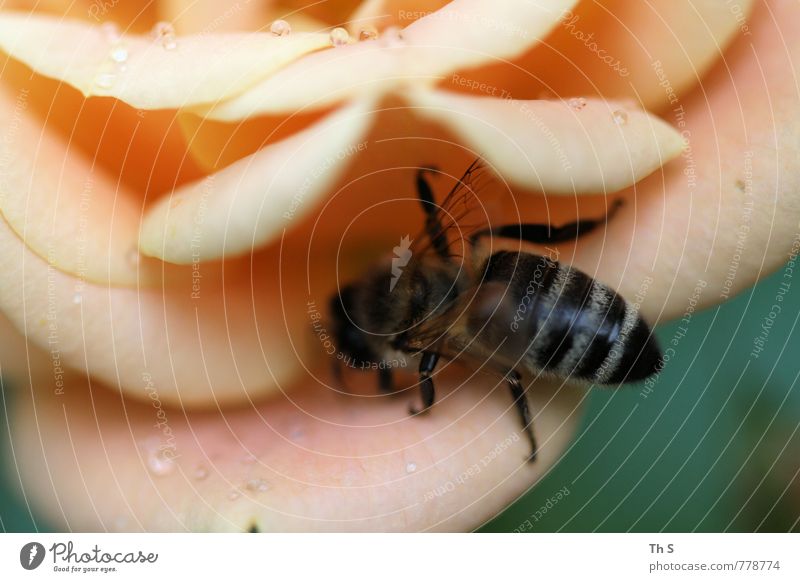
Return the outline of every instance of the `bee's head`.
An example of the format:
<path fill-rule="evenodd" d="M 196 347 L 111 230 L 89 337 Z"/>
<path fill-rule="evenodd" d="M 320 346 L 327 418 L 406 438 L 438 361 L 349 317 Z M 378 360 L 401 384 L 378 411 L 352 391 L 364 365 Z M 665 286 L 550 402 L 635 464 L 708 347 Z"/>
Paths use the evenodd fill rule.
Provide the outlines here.
<path fill-rule="evenodd" d="M 348 285 L 341 288 L 339 294 L 332 297 L 330 304 L 330 312 L 332 320 L 332 330 L 339 350 L 345 355 L 357 362 L 374 362 L 378 359 L 370 344 L 367 332 L 360 328 L 356 322 L 358 311 L 356 303 L 356 290 L 354 285 Z"/>

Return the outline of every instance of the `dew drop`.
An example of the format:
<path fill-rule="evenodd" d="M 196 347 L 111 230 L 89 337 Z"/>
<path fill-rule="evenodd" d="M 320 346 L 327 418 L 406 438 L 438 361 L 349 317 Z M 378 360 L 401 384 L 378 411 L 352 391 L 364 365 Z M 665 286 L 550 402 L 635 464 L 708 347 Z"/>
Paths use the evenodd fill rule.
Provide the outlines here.
<path fill-rule="evenodd" d="M 126 259 L 128 263 L 135 266 L 139 264 L 141 259 L 141 256 L 137 248 L 130 248 L 126 254 Z"/>
<path fill-rule="evenodd" d="M 378 38 L 378 33 L 376 28 L 372 26 L 367 26 L 369 27 L 364 27 L 360 29 L 359 36 L 359 41 L 367 41 L 374 40 Z"/>
<path fill-rule="evenodd" d="M 113 86 L 116 79 L 116 74 L 109 72 L 101 72 L 96 75 L 94 80 L 97 87 L 105 90 L 109 89 Z"/>
<path fill-rule="evenodd" d="M 621 126 L 626 124 L 628 120 L 628 116 L 626 112 L 622 110 L 615 110 L 612 115 L 615 124 Z"/>
<path fill-rule="evenodd" d="M 75 292 L 72 298 L 72 302 L 76 305 L 80 305 L 82 302 L 82 294 L 78 292 Z"/>
<path fill-rule="evenodd" d="M 587 104 L 587 100 L 581 97 L 573 98 L 568 100 L 568 105 L 575 110 L 580 110 L 584 108 Z"/>
<path fill-rule="evenodd" d="M 241 496 L 240 492 L 236 490 L 232 490 L 227 496 L 229 500 L 236 500 Z"/>
<path fill-rule="evenodd" d="M 340 47 L 346 45 L 349 41 L 350 37 L 348 31 L 342 27 L 338 27 L 333 29 L 330 33 L 330 38 L 331 44 L 335 47 Z"/>
<path fill-rule="evenodd" d="M 123 46 L 117 46 L 112 49 L 111 56 L 112 61 L 119 64 L 125 63 L 129 57 L 129 53 L 127 49 Z"/>
<path fill-rule="evenodd" d="M 257 479 L 252 479 L 246 482 L 245 486 L 248 491 L 255 492 L 264 492 L 268 491 L 271 487 L 267 482 L 259 478 L 255 478 Z"/>
<path fill-rule="evenodd" d="M 162 47 L 167 50 L 174 50 L 177 46 L 174 26 L 167 22 L 162 21 L 155 24 L 152 30 L 152 35 L 155 40 L 161 43 Z"/>
<path fill-rule="evenodd" d="M 401 29 L 395 25 L 384 30 L 379 41 L 386 47 L 391 48 L 402 46 L 404 42 L 404 40 Z"/>
<path fill-rule="evenodd" d="M 412 473 L 416 471 L 417 467 L 416 463 L 412 462 L 409 462 L 406 466 L 406 472 L 408 473 Z"/>
<path fill-rule="evenodd" d="M 270 27 L 270 31 L 273 35 L 281 37 L 291 34 L 291 26 L 287 21 L 283 20 L 275 20 Z"/>
<path fill-rule="evenodd" d="M 166 457 L 158 450 L 152 450 L 147 457 L 147 465 L 151 473 L 157 476 L 166 476 L 173 472 L 175 465 L 173 458 Z"/>
<path fill-rule="evenodd" d="M 101 29 L 107 40 L 112 43 L 117 41 L 120 37 L 120 33 L 116 23 L 110 21 L 106 21 L 101 25 Z"/>
<path fill-rule="evenodd" d="M 204 465 L 200 464 L 195 467 L 193 474 L 194 480 L 200 481 L 204 480 L 208 477 L 209 473 L 208 469 Z"/>

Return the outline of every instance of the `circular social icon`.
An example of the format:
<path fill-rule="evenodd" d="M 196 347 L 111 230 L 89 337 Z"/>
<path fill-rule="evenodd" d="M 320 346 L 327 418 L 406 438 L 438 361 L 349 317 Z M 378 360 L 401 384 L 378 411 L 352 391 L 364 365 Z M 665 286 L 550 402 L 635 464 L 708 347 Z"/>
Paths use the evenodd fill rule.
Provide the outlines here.
<path fill-rule="evenodd" d="M 23 568 L 27 570 L 32 570 L 41 565 L 45 557 L 45 549 L 43 545 L 37 542 L 29 542 L 23 546 L 20 552 L 20 562 Z"/>

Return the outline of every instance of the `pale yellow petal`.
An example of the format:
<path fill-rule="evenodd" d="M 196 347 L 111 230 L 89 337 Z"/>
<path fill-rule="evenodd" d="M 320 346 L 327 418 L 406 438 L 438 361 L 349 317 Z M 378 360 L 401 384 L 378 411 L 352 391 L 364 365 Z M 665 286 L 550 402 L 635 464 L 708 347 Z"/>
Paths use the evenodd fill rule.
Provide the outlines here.
<path fill-rule="evenodd" d="M 198 108 L 197 112 L 209 118 L 224 121 L 236 121 L 254 116 L 291 112 L 301 109 L 314 109 L 326 107 L 357 95 L 387 92 L 409 83 L 433 83 L 456 70 L 498 60 L 513 58 L 532 46 L 555 25 L 564 12 L 574 4 L 574 0 L 517 0 L 500 3 L 488 3 L 483 0 L 457 0 L 416 21 L 403 30 L 387 31 L 377 40 L 360 42 L 310 55 L 284 68 L 237 97 L 209 107 Z"/>
<path fill-rule="evenodd" d="M 282 115 L 298 111 L 327 108 L 353 97 L 390 90 L 394 86 L 418 77 L 409 77 L 402 68 L 405 52 L 395 49 L 389 49 L 380 41 L 365 41 L 311 54 L 291 64 L 234 98 L 208 106 L 195 107 L 194 111 L 206 118 L 219 121 L 236 122 L 257 116 L 272 115 Z"/>
<path fill-rule="evenodd" d="M 122 35 L 117 39 L 99 26 L 93 26 L 82 22 L 3 12 L 0 16 L 0 49 L 29 66 L 37 73 L 63 81 L 75 87 L 87 96 L 112 96 L 140 109 L 180 108 L 203 103 L 210 103 L 236 95 L 300 56 L 328 45 L 330 40 L 326 34 L 301 33 L 278 37 L 268 33 L 221 33 L 176 37 L 173 44 L 140 35 Z"/>
<path fill-rule="evenodd" d="M 748 19 L 756 0 L 653 0 L 646 2 L 633 2 L 629 0 L 599 0 L 580 3 L 542 43 L 515 62 L 519 69 L 497 65 L 469 73 L 470 79 L 496 86 L 517 98 L 537 97 L 542 91 L 560 96 L 597 95 L 610 99 L 632 98 L 650 110 L 676 107 L 678 98 L 698 83 L 710 66 L 723 57 L 723 52 L 734 38 L 751 35 Z"/>
<path fill-rule="evenodd" d="M 535 100 L 521 101 L 460 95 L 438 91 L 417 90 L 408 92 L 409 103 L 418 108 L 415 112 L 447 127 L 494 167 L 501 176 L 518 185 L 551 193 L 563 194 L 613 192 L 632 185 L 681 153 L 683 142 L 679 134 L 667 124 L 643 111 L 627 107 L 623 104 L 598 100 L 578 100 L 571 102 Z"/>
<path fill-rule="evenodd" d="M 301 336 L 293 343 L 287 334 L 304 329 L 306 299 L 293 293 L 282 300 L 277 277 L 278 257 L 261 257 L 252 273 L 245 265 L 224 267 L 220 264 L 195 265 L 167 289 L 137 290 L 86 283 L 47 265 L 21 242 L 4 220 L 0 220 L 0 273 L 0 309 L 29 341 L 50 353 L 62 367 L 79 369 L 137 398 L 149 398 L 151 388 L 162 402 L 211 406 L 220 403 L 245 401 L 249 397 L 273 391 L 293 377 L 309 344 Z M 283 278 L 288 286 L 295 273 L 286 273 Z"/>
<path fill-rule="evenodd" d="M 497 60 L 512 59 L 535 45 L 555 27 L 564 14 L 577 4 L 577 0 L 506 0 L 502 2 L 491 2 L 484 0 L 453 0 L 434 13 L 415 21 L 403 30 L 403 36 L 410 44 L 436 50 L 437 57 L 427 64 L 417 63 L 420 67 L 434 74 L 445 74 L 457 69 L 464 69 Z"/>
<path fill-rule="evenodd" d="M 124 2 L 120 0 L 3 0 L 0 5 L 4 11 L 19 11 L 50 14 L 56 17 L 83 20 L 93 24 L 108 23 L 130 32 L 144 32 L 150 29 L 157 20 L 156 2 Z"/>
<path fill-rule="evenodd" d="M 245 253 L 274 239 L 317 206 L 317 201 L 331 189 L 346 168 L 351 157 L 368 146 L 361 142 L 370 124 L 371 102 L 359 101 L 345 107 L 305 130 L 284 140 L 270 145 L 201 181 L 179 189 L 156 204 L 148 213 L 142 226 L 140 246 L 143 253 L 174 263 L 189 263 L 199 260 L 203 261 Z"/>

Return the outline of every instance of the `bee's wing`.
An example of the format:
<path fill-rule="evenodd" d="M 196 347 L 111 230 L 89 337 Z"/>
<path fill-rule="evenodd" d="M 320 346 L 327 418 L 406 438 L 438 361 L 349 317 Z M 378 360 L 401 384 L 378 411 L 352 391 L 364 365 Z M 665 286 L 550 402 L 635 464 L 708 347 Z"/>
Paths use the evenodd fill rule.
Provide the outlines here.
<path fill-rule="evenodd" d="M 434 252 L 438 248 L 446 248 L 448 256 L 454 258 L 463 257 L 471 245 L 470 235 L 486 228 L 490 224 L 489 210 L 478 194 L 491 176 L 481 158 L 476 158 L 453 187 L 441 203 L 434 206 L 428 217 L 428 224 L 437 224 L 436 229 L 426 226 L 415 238 L 411 248 L 415 256 L 419 257 L 426 253 Z"/>
<path fill-rule="evenodd" d="M 471 308 L 477 296 L 480 292 L 480 285 L 475 285 L 464 291 L 446 310 L 435 313 L 425 318 L 413 327 L 405 332 L 405 345 L 412 351 L 435 351 L 446 358 L 453 359 L 466 348 L 457 339 L 469 337 L 468 328 L 469 322 L 473 314 Z"/>
<path fill-rule="evenodd" d="M 448 359 L 453 359 L 459 354 L 452 352 L 452 338 L 461 336 L 460 327 L 464 323 L 458 318 L 452 318 L 446 313 L 431 316 L 412 329 L 408 330 L 405 335 L 405 345 L 408 350 L 414 352 L 434 351 Z"/>

